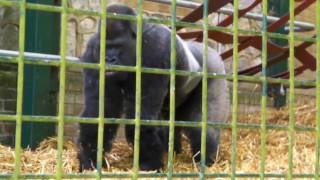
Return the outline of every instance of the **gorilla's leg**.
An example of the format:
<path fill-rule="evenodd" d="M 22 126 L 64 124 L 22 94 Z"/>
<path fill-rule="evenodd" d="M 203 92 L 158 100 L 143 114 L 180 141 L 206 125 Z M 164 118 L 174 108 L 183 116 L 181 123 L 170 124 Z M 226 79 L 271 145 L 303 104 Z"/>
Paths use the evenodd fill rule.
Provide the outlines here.
<path fill-rule="evenodd" d="M 163 139 L 162 140 L 163 134 L 163 129 L 160 127 L 145 126 L 141 126 L 140 137 L 140 141 L 139 164 L 141 170 L 157 170 L 161 168 L 162 166 L 162 157 L 163 153 L 165 150 L 165 146 L 163 143 L 162 145 Z M 126 133 L 126 137 L 129 143 L 133 143 L 131 144 L 134 145 L 134 126 L 130 125 L 125 126 Z"/>
<path fill-rule="evenodd" d="M 182 131 L 181 127 L 175 127 L 174 134 L 174 150 L 177 154 L 181 153 L 181 136 Z M 165 147 L 166 150 L 168 150 L 169 136 L 169 127 L 163 127 L 163 131 L 164 135 L 163 140 Z M 169 110 L 166 108 L 162 113 L 163 119 L 169 121 Z M 168 106 L 168 107 L 170 106 L 166 104 L 168 103 L 166 100 L 164 105 L 165 107 Z"/>
<path fill-rule="evenodd" d="M 80 146 L 79 158 L 80 162 L 80 171 L 88 169 L 92 169 L 96 166 L 97 150 L 98 129 L 98 125 L 94 124 L 86 124 L 80 123 L 80 132 L 78 141 Z M 105 105 L 105 117 L 119 118 L 121 114 L 122 104 L 122 99 L 120 91 L 116 86 L 106 82 Z M 109 151 L 112 146 L 112 141 L 116 134 L 119 125 L 104 125 L 104 141 L 103 145 L 104 151 Z M 99 111 L 98 99 L 94 99 L 92 95 L 91 98 L 87 100 L 85 104 L 85 108 L 80 117 L 98 117 Z M 91 93 L 86 92 L 87 97 Z M 90 92 L 95 93 L 97 92 Z"/>
<path fill-rule="evenodd" d="M 109 152 L 111 150 L 112 146 L 112 142 L 115 137 L 117 133 L 118 128 L 118 124 L 108 124 L 110 125 L 105 125 L 104 128 L 104 140 L 103 144 L 104 152 Z M 117 118 L 119 117 L 114 117 Z"/>
<path fill-rule="evenodd" d="M 208 115 L 208 122 L 211 121 L 224 121 L 228 111 L 229 105 L 228 106 L 229 101 L 226 99 L 221 99 L 221 97 L 226 98 L 224 94 L 228 93 L 225 80 L 221 79 L 208 79 L 207 109 Z M 201 82 L 188 99 L 183 105 L 178 108 L 177 113 L 177 119 L 181 120 L 194 121 L 202 121 L 202 86 Z M 213 128 L 207 128 L 206 149 L 206 165 L 211 166 L 214 162 L 215 158 L 219 144 L 220 138 L 220 130 Z M 201 128 L 183 128 L 184 132 L 189 139 L 191 143 L 193 154 L 195 154 L 199 152 L 201 148 Z M 196 160 L 199 161 L 201 156 L 200 153 L 196 156 Z M 223 89 L 226 92 L 222 92 Z"/>
<path fill-rule="evenodd" d="M 141 89 L 142 93 L 141 102 L 141 119 L 146 120 L 152 120 L 159 119 L 162 108 L 163 103 L 167 93 L 169 77 L 161 75 L 143 75 L 142 80 L 142 85 Z M 141 170 L 156 170 L 162 168 L 162 157 L 166 146 L 163 141 L 164 133 L 165 133 L 163 127 L 153 126 L 141 126 L 140 131 L 140 156 L 139 161 Z M 129 88 L 129 90 L 125 90 L 125 94 L 130 96 L 126 96 L 125 100 L 126 116 L 131 119 L 131 118 L 135 118 L 135 95 L 133 94 L 129 95 L 131 93 Z M 134 126 L 130 125 L 126 125 L 126 135 L 128 142 L 134 144 Z"/>
<path fill-rule="evenodd" d="M 176 115 L 178 120 L 193 121 L 201 121 L 202 115 L 201 105 L 202 105 L 201 99 L 202 95 L 201 90 L 201 83 L 194 91 L 193 93 L 185 103 L 177 109 L 177 115 Z M 214 159 L 213 159 L 217 151 L 217 147 L 219 143 L 219 132 L 216 130 L 207 128 L 207 132 L 206 153 L 206 162 L 207 166 L 212 164 Z M 196 158 L 196 161 L 199 161 L 201 156 L 199 152 L 201 148 L 201 128 L 195 128 L 189 127 L 191 128 L 183 128 L 183 131 L 190 141 L 193 155 L 198 154 L 195 158 Z M 209 113 L 209 108 L 208 111 Z"/>
<path fill-rule="evenodd" d="M 79 136 L 80 150 L 79 156 L 80 162 L 80 171 L 88 169 L 92 169 L 96 166 L 97 148 L 98 130 L 97 132 L 98 126 L 94 124 L 82 124 L 81 122 L 80 127 L 80 138 Z M 104 151 L 110 151 L 112 146 L 112 140 L 113 140 L 115 136 L 117 131 L 118 125 L 105 125 L 104 128 L 104 141 L 103 145 Z"/>
<path fill-rule="evenodd" d="M 174 138 L 174 150 L 177 154 L 181 153 L 181 134 L 182 136 L 181 131 L 181 127 L 175 127 Z"/>
<path fill-rule="evenodd" d="M 91 170 L 95 167 L 97 151 L 96 152 L 97 144 L 97 125 L 93 124 L 85 124 L 81 123 L 80 126 L 80 131 L 79 140 L 78 138 L 80 153 L 79 151 L 80 168 L 80 172 L 91 169 Z M 86 114 L 85 112 L 82 114 L 84 118 Z"/>
<path fill-rule="evenodd" d="M 105 88 L 106 89 L 105 96 L 105 117 L 108 118 L 121 118 L 121 114 L 123 110 L 123 99 L 120 87 L 113 81 L 112 82 L 113 79 L 107 77 L 106 79 L 106 83 Z M 118 124 L 109 124 L 104 126 L 104 151 L 110 151 L 112 146 L 112 142 L 116 135 L 118 128 Z"/>

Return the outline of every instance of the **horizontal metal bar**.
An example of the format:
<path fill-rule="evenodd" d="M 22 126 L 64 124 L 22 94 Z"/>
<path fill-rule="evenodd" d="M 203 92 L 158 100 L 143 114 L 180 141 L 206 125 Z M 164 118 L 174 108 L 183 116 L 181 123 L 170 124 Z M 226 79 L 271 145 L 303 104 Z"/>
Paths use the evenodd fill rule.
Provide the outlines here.
<path fill-rule="evenodd" d="M 51 66 L 60 66 L 60 56 L 58 55 L 45 54 L 33 53 L 25 52 L 25 57 L 24 64 L 31 64 Z M 87 68 L 94 69 L 99 69 L 99 64 L 89 63 L 85 63 L 78 60 L 80 58 L 67 56 L 67 67 Z M 0 50 L 0 62 L 7 63 L 17 63 L 17 51 Z M 260 76 L 253 76 L 239 75 L 239 80 L 241 81 L 253 83 L 260 83 L 264 81 L 264 77 Z M 135 72 L 136 68 L 132 66 L 107 65 L 106 65 L 106 69 L 116 71 Z M 145 73 L 155 74 L 170 75 L 170 69 L 146 68 L 142 68 L 142 72 Z M 295 80 L 296 84 L 295 84 L 297 88 L 302 87 L 302 88 L 309 87 L 315 87 L 315 80 Z M 234 80 L 232 74 L 224 74 L 208 73 L 208 78 L 222 78 L 230 81 Z M 202 76 L 203 72 L 197 72 L 177 70 L 175 75 L 182 76 Z M 278 84 L 289 85 L 289 80 L 285 79 L 271 78 L 267 78 L 267 82 L 270 84 Z M 44 58 L 49 57 L 49 60 Z"/>
<path fill-rule="evenodd" d="M 36 53 L 28 52 L 24 52 L 24 58 L 27 59 L 38 60 L 36 59 L 43 60 L 54 60 L 59 61 L 61 58 L 61 56 L 57 55 L 48 54 Z M 6 56 L 17 57 L 19 56 L 19 52 L 17 51 L 5 50 L 1 50 L 0 48 L 0 56 Z M 73 61 L 79 61 L 79 58 L 75 57 L 66 56 L 66 60 Z"/>
<path fill-rule="evenodd" d="M 200 3 L 190 1 L 178 0 L 177 1 L 177 6 L 185 8 L 194 9 L 195 9 L 201 5 Z M 171 1 L 169 0 L 145 0 L 148 1 L 158 3 L 164 4 L 171 5 Z"/>
<path fill-rule="evenodd" d="M 22 118 L 24 122 L 40 122 L 38 123 L 44 122 L 57 123 L 58 121 L 56 116 L 37 116 L 23 115 Z M 98 118 L 85 118 L 77 116 L 64 116 L 65 123 L 76 123 L 95 124 L 99 123 Z M 116 118 L 105 118 L 104 121 L 105 124 L 121 124 L 134 125 L 134 119 Z M 169 121 L 165 120 L 141 120 L 141 125 L 152 126 L 169 126 Z M 180 127 L 201 127 L 201 121 L 187 121 L 175 120 L 175 126 Z M 208 127 L 217 128 L 230 129 L 231 125 L 227 123 L 217 122 L 219 121 L 213 122 L 208 122 Z M 262 124 L 257 124 L 237 123 L 237 127 L 241 129 L 260 129 Z M 16 115 L 4 115 L 0 114 L 0 121 L 4 121 L 13 122 L 16 120 Z M 267 125 L 267 129 L 272 130 L 288 130 L 288 126 L 282 125 L 278 125 Z M 316 130 L 314 127 L 296 126 L 293 128 L 297 131 L 308 131 L 315 132 Z"/>
<path fill-rule="evenodd" d="M 313 24 L 299 21 L 295 21 L 294 24 L 297 32 L 298 31 L 311 31 L 315 29 L 315 27 Z M 177 6 L 183 7 L 186 8 L 195 9 L 197 8 L 202 4 L 198 3 L 189 1 L 188 1 L 181 0 L 177 1 Z M 263 15 L 259 14 L 253 13 L 248 12 L 244 17 L 248 19 L 254 19 L 252 20 L 262 21 L 263 19 Z M 233 13 L 233 9 L 227 8 L 222 8 L 218 10 L 218 13 L 220 13 L 228 15 L 232 15 Z M 168 0 L 147 0 L 147 1 L 165 4 L 170 5 L 172 1 Z M 267 22 L 271 23 L 279 20 L 280 18 L 272 16 L 267 16 Z M 285 24 L 288 25 L 289 25 L 289 23 Z"/>
<path fill-rule="evenodd" d="M 67 179 L 75 179 L 92 178 L 96 178 L 96 173 L 74 173 L 72 174 L 64 174 L 63 173 L 62 178 Z M 19 175 L 19 179 L 54 179 L 56 175 L 52 174 L 21 174 L 23 175 Z M 101 174 L 101 178 L 131 178 L 133 174 L 125 172 L 123 173 L 103 173 Z M 162 178 L 167 176 L 167 173 L 151 173 L 141 172 L 137 175 L 142 178 Z M 172 176 L 176 178 L 197 178 L 199 175 L 199 173 L 192 172 L 190 173 L 173 173 Z M 204 176 L 208 178 L 230 178 L 230 174 L 226 173 L 205 173 Z M 257 173 L 236 173 L 235 176 L 241 178 L 257 178 L 261 175 Z M 264 177 L 271 178 L 286 178 L 288 174 L 280 173 L 264 173 Z M 306 173 L 303 173 L 299 174 L 293 174 L 294 179 L 295 178 L 314 178 L 316 174 Z M 0 174 L 0 179 L 10 179 L 12 176 L 12 174 Z"/>

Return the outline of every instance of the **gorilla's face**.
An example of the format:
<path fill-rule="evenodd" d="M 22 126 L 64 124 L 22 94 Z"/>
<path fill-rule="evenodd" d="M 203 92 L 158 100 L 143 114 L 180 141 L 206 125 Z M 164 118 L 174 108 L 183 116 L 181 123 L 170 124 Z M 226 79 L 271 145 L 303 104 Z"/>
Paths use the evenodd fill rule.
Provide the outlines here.
<path fill-rule="evenodd" d="M 136 62 L 136 42 L 135 25 L 128 21 L 116 20 L 108 20 L 107 23 L 106 46 L 106 53 L 105 60 L 108 65 L 113 65 L 135 66 Z M 100 47 L 100 37 L 95 44 L 96 48 L 94 54 L 95 58 L 99 63 Z M 117 72 L 106 72 L 106 75 L 112 75 L 117 74 Z"/>
<path fill-rule="evenodd" d="M 110 64 L 119 65 L 135 66 L 136 44 L 136 39 L 135 34 L 131 29 L 130 27 L 126 28 L 120 21 L 112 21 L 114 22 L 109 22 L 107 27 L 106 52 L 106 63 Z"/>

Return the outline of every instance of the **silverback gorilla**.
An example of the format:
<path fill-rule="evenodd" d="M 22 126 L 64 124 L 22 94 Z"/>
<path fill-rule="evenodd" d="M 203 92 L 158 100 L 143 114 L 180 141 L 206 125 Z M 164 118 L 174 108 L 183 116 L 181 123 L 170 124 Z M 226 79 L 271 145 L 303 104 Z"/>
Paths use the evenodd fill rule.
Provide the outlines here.
<path fill-rule="evenodd" d="M 129 119 L 135 119 L 135 72 L 117 72 L 109 71 L 104 74 L 106 78 L 105 93 L 105 118 L 119 118 L 123 116 Z M 106 59 L 107 64 L 119 65 L 136 66 L 136 26 L 135 22 L 107 19 Z M 168 101 L 169 75 L 148 74 L 142 73 L 141 119 L 149 120 L 168 119 Z M 162 25 L 145 24 L 143 25 L 142 44 L 142 67 L 166 69 L 170 69 L 170 29 Z M 176 76 L 176 119 L 186 121 L 201 121 L 202 88 L 201 77 Z M 142 126 L 140 141 L 140 170 L 155 170 L 162 167 L 162 156 L 168 146 L 168 128 L 157 126 Z M 210 79 L 208 82 L 207 106 L 208 110 L 208 120 L 222 122 L 226 120 L 229 112 L 229 99 L 226 79 Z M 97 145 L 97 124 L 80 124 L 79 147 L 80 170 L 91 169 L 96 165 Z M 202 43 L 184 41 L 177 35 L 176 48 L 176 69 L 190 71 L 202 71 Z M 83 117 L 98 117 L 99 81 L 99 71 L 92 69 L 84 69 L 84 85 L 85 107 L 81 115 Z M 175 134 L 175 152 L 180 153 L 180 137 L 182 132 L 189 138 L 194 155 L 200 151 L 201 137 L 201 128 L 187 128 L 177 127 Z M 206 162 L 209 167 L 214 161 L 220 137 L 220 129 L 208 128 L 207 132 L 206 155 Z M 100 41 L 100 29 L 89 41 L 85 51 L 81 58 L 82 62 L 99 63 Z M 212 73 L 225 74 L 224 65 L 220 57 L 214 50 L 209 48 L 208 53 L 208 71 Z M 104 131 L 104 151 L 109 151 L 117 131 L 118 125 L 107 124 Z M 124 5 L 112 5 L 107 8 L 107 12 L 129 15 L 135 15 L 134 10 Z M 125 125 L 125 132 L 128 143 L 133 144 L 134 140 L 134 125 Z M 200 161 L 200 154 L 195 158 Z"/>

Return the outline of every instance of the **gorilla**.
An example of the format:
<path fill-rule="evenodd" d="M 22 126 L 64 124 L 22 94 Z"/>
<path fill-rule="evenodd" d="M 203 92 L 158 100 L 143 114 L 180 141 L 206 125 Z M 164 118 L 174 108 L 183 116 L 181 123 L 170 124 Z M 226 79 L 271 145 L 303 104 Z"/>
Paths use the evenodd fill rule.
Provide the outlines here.
<path fill-rule="evenodd" d="M 106 80 L 105 87 L 105 118 L 119 118 L 124 117 L 130 119 L 135 119 L 135 72 L 106 71 L 105 76 Z M 107 64 L 132 66 L 136 66 L 136 23 L 124 20 L 107 19 L 106 54 L 105 60 Z M 141 84 L 141 119 L 148 120 L 168 119 L 169 105 L 168 101 L 169 75 L 164 75 L 142 73 Z M 142 35 L 142 67 L 166 69 L 170 69 L 170 30 L 167 26 L 144 23 Z M 177 76 L 175 89 L 176 97 L 176 121 L 201 121 L 202 113 L 202 77 Z M 140 133 L 140 154 L 139 165 L 141 170 L 159 170 L 162 166 L 162 154 L 168 150 L 168 127 L 156 126 L 141 126 Z M 226 121 L 229 111 L 229 99 L 227 83 L 225 79 L 209 78 L 208 83 L 207 105 L 208 113 L 208 121 L 222 122 Z M 176 69 L 180 70 L 201 72 L 203 63 L 202 55 L 203 49 L 202 44 L 195 42 L 184 41 L 177 35 L 176 42 Z M 78 141 L 80 150 L 79 154 L 80 170 L 93 169 L 96 163 L 98 129 L 96 124 L 84 124 L 80 123 L 80 133 Z M 85 107 L 80 117 L 98 117 L 99 102 L 99 71 L 92 69 L 84 69 L 84 85 Z M 178 154 L 181 150 L 180 143 L 181 133 L 185 134 L 189 139 L 193 154 L 199 153 L 201 144 L 201 128 L 181 127 L 176 127 L 174 149 Z M 220 139 L 220 129 L 208 128 L 206 146 L 206 165 L 210 166 L 214 161 Z M 100 30 L 92 36 L 88 43 L 85 51 L 80 60 L 89 63 L 99 63 L 100 43 Z M 219 55 L 213 49 L 208 48 L 208 73 L 225 74 L 224 65 Z M 106 124 L 104 132 L 104 152 L 109 151 L 118 128 L 118 124 Z M 136 15 L 134 10 L 124 5 L 112 5 L 107 7 L 107 12 L 128 15 Z M 129 144 L 134 144 L 134 125 L 125 125 L 126 138 Z M 200 153 L 195 159 L 200 161 Z"/>

